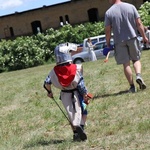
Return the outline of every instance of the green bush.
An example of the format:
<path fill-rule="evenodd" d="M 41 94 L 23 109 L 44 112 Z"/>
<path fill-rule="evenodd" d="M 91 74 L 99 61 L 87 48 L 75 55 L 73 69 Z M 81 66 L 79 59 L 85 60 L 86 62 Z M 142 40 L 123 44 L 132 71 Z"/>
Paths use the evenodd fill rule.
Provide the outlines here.
<path fill-rule="evenodd" d="M 78 43 L 78 44 L 83 42 L 83 39 L 87 37 L 94 36 L 104 33 L 104 27 L 102 22 L 101 22 L 93 24 L 89 23 L 73 26 L 69 24 L 62 27 L 58 30 L 54 30 L 53 28 L 48 29 L 45 33 L 40 33 L 36 35 L 31 36 L 19 37 L 12 41 L 11 40 L 5 41 L 7 40 L 1 40 L 0 45 L 0 72 L 16 70 L 21 69 L 23 69 L 36 66 L 41 65 L 48 61 L 53 62 L 54 60 L 54 50 L 57 45 L 61 43 L 67 42 Z"/>
<path fill-rule="evenodd" d="M 33 39 L 32 37 L 20 37 L 12 41 L 8 40 L 10 41 L 2 40 L 0 43 L 0 72 L 5 71 L 9 71 L 14 70 L 23 69 L 31 67 L 36 66 L 43 64 L 46 58 L 46 57 L 49 50 L 50 49 L 42 48 L 44 44 L 45 43 L 39 43 L 41 44 L 39 47 L 38 41 Z"/>
<path fill-rule="evenodd" d="M 141 6 L 138 12 L 139 12 L 139 13 L 141 17 L 141 19 L 144 25 L 146 26 L 150 26 L 150 2 L 147 1 L 142 5 Z"/>

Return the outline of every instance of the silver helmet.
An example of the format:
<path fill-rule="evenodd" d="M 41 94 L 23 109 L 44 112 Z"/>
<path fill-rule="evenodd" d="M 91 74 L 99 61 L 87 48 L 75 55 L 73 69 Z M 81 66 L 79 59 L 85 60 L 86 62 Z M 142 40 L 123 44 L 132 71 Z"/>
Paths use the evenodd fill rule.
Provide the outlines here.
<path fill-rule="evenodd" d="M 72 58 L 70 52 L 71 51 L 76 51 L 77 49 L 77 45 L 73 43 L 62 43 L 64 44 L 60 44 L 55 48 L 54 52 L 56 60 L 57 65 L 66 63 L 67 62 L 72 62 Z"/>

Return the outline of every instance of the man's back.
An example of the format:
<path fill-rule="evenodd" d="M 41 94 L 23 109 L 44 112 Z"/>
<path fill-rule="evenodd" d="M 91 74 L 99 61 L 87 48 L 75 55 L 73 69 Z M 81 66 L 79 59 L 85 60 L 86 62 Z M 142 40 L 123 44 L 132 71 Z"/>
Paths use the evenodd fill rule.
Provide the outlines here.
<path fill-rule="evenodd" d="M 125 41 L 132 38 L 137 36 L 137 29 L 135 20 L 138 18 L 139 18 L 139 16 L 136 9 L 133 5 L 126 3 L 122 2 L 117 4 L 112 5 L 112 7 L 111 8 L 107 10 L 105 17 L 105 26 L 111 25 L 113 30 L 115 43 L 118 43 L 122 41 Z"/>

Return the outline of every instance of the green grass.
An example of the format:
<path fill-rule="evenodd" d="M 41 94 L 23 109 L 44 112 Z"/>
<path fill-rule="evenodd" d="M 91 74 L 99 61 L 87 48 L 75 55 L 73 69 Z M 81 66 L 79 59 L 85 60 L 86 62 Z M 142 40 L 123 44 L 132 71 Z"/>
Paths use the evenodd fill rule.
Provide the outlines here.
<path fill-rule="evenodd" d="M 137 89 L 137 93 L 124 93 L 129 87 L 128 83 L 123 73 L 123 69 L 121 65 L 117 65 L 113 57 L 109 59 L 108 63 L 104 63 L 102 59 L 95 62 L 91 62 L 83 63 L 85 83 L 90 93 L 93 93 L 94 98 L 88 106 L 89 113 L 85 130 L 88 136 L 88 140 L 85 142 L 72 142 L 72 131 L 66 119 L 60 111 L 54 101 L 46 96 L 46 92 L 43 88 L 43 82 L 48 73 L 53 67 L 55 64 L 46 65 L 28 69 L 0 74 L 0 146 L 0 150 L 76 150 L 150 150 L 150 87 L 149 89 L 150 81 L 150 50 L 146 51 L 143 51 L 141 60 L 142 64 L 142 75 L 147 85 L 147 89 L 143 91 L 140 91 L 138 86 L 135 82 Z M 56 100 L 63 109 L 63 107 L 59 98 L 59 90 L 54 88 L 53 89 L 54 95 Z M 135 73 L 134 75 L 134 81 L 135 79 Z"/>

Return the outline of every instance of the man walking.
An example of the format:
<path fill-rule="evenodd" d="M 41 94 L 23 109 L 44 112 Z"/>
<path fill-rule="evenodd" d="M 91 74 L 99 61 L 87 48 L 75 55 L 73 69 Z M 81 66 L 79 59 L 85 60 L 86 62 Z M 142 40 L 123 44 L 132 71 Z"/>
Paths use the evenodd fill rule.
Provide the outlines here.
<path fill-rule="evenodd" d="M 133 92 L 132 93 L 136 92 L 135 86 L 134 84 L 132 70 L 130 66 L 130 61 L 132 61 L 134 70 L 136 74 L 136 81 L 139 85 L 139 88 L 143 90 L 144 89 L 146 89 L 146 85 L 143 80 L 141 76 L 141 72 L 140 51 L 139 42 L 137 38 L 138 32 L 137 34 L 137 30 L 138 30 L 143 38 L 144 42 L 148 43 L 148 40 L 146 36 L 144 31 L 144 27 L 142 23 L 139 15 L 136 8 L 131 4 L 126 3 L 121 1 L 122 0 L 109 0 L 110 4 L 112 4 L 112 6 L 106 11 L 105 16 L 105 30 L 106 36 L 107 46 L 110 47 L 111 31 L 112 31 L 114 36 L 115 50 L 115 57 L 117 64 L 123 64 L 124 72 L 125 75 L 130 85 L 129 92 Z"/>

